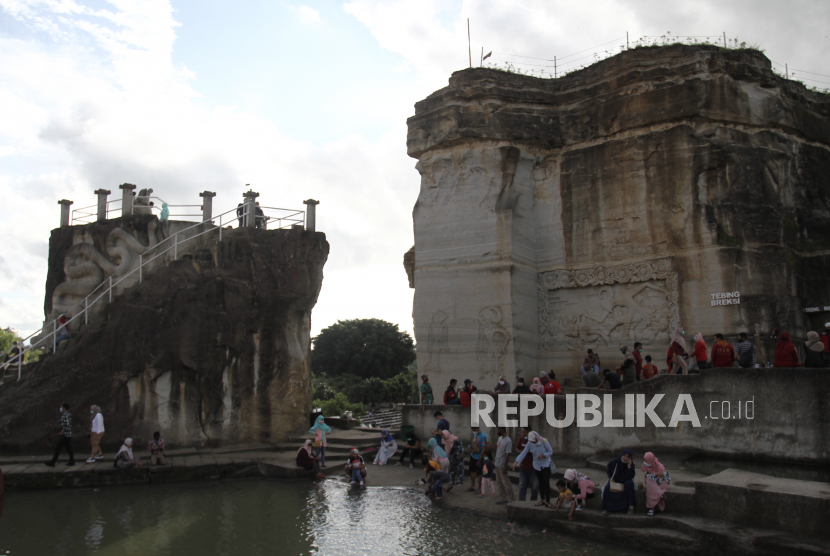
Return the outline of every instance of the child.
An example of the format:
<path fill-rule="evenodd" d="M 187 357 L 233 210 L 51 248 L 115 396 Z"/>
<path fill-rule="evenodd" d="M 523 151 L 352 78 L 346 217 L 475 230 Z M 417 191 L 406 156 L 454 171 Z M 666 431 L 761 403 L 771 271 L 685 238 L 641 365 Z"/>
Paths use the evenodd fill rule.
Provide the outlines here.
<path fill-rule="evenodd" d="M 445 486 L 447 491 L 451 490 L 452 486 L 451 476 L 446 472 L 438 470 L 431 466 L 427 468 L 428 477 L 427 486 L 427 494 L 433 493 L 435 497 L 434 500 L 440 500 L 444 497 L 442 490 Z"/>
<path fill-rule="evenodd" d="M 647 380 L 659 374 L 659 371 L 656 366 L 652 364 L 652 357 L 648 354 L 645 358 L 646 363 L 643 365 L 642 376 L 642 380 Z"/>
<path fill-rule="evenodd" d="M 351 476 L 351 486 L 359 483 L 360 487 L 364 485 L 364 477 L 366 472 L 365 463 L 362 457 L 360 456 L 357 448 L 352 448 L 346 466 L 346 470 Z"/>
<path fill-rule="evenodd" d="M 484 457 L 482 469 L 481 493 L 478 498 L 482 498 L 486 496 L 486 488 L 488 484 L 491 492 L 490 496 L 495 497 L 495 488 L 493 484 L 495 477 L 495 466 L 492 460 L 492 452 L 486 451 Z"/>
<path fill-rule="evenodd" d="M 430 474 L 432 470 L 438 471 L 442 469 L 440 469 L 440 464 L 437 462 L 428 458 L 427 456 L 424 456 L 421 461 L 423 467 L 425 471 L 425 482 L 429 481 Z"/>
<path fill-rule="evenodd" d="M 555 508 L 557 511 L 561 508 L 570 509 L 569 520 L 573 521 L 573 510 L 576 505 L 574 501 L 574 496 L 572 492 L 568 487 L 566 482 L 561 479 L 557 481 L 556 486 L 560 494 L 556 503 Z"/>

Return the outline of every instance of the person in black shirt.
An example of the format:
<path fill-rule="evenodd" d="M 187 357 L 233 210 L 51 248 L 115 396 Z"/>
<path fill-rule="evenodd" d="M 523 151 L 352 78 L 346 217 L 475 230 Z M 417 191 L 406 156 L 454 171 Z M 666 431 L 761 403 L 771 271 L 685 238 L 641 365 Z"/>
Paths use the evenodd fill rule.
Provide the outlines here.
<path fill-rule="evenodd" d="M 530 394 L 530 389 L 525 383 L 523 378 L 519 377 L 517 379 L 517 385 L 513 392 L 515 394 Z"/>
<path fill-rule="evenodd" d="M 603 382 L 596 388 L 602 389 L 607 382 L 609 385 L 610 389 L 620 389 L 622 385 L 618 374 L 609 370 L 608 368 L 603 371 L 604 378 Z"/>

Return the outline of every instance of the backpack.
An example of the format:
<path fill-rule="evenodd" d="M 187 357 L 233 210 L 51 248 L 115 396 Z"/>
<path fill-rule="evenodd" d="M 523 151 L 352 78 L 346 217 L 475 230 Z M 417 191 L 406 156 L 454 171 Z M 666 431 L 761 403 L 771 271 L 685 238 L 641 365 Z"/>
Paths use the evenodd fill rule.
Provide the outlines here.
<path fill-rule="evenodd" d="M 750 348 L 745 350 L 740 356 L 738 361 L 738 365 L 743 368 L 749 368 L 752 366 L 753 356 L 755 352 L 755 347 L 750 344 Z"/>

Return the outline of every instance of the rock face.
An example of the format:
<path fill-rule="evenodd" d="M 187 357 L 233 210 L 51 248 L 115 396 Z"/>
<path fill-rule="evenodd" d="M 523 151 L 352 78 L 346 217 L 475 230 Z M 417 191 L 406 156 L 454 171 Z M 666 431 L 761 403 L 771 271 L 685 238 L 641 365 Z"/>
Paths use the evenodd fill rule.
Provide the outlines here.
<path fill-rule="evenodd" d="M 78 436 L 85 438 L 88 427 L 88 406 L 95 403 L 103 408 L 106 431 L 104 443 L 118 444 L 128 435 L 144 442 L 158 429 L 169 443 L 183 445 L 244 442 L 281 441 L 305 426 L 311 407 L 310 376 L 310 317 L 322 284 L 322 270 L 330 250 L 324 234 L 295 230 L 260 230 L 245 228 L 224 233 L 223 240 L 210 242 L 156 268 L 143 282 L 128 288 L 86 325 L 74 332 L 71 339 L 25 375 L 22 381 L 0 390 L 0 448 L 22 448 L 52 445 L 55 433 L 45 424 L 57 419 L 56 410 L 63 401 L 72 404 Z M 65 227 L 52 232 L 50 263 L 64 261 L 79 230 Z M 84 230 L 95 237 L 108 237 L 114 226 L 135 227 L 126 223 L 108 222 Z M 60 274 L 51 264 L 46 313 Z M 147 229 L 145 221 L 136 227 Z"/>
<path fill-rule="evenodd" d="M 766 332 L 777 326 L 801 338 L 829 317 L 804 315 L 804 307 L 830 304 L 830 285 L 825 278 L 830 261 L 830 98 L 772 74 L 769 61 L 758 51 L 728 51 L 713 47 L 674 46 L 631 50 L 559 79 L 542 79 L 485 69 L 466 70 L 453 74 L 447 87 L 416 104 L 416 114 L 408 120 L 408 154 L 416 159 L 422 185 L 414 210 L 414 316 L 420 369 L 431 373 L 440 388 L 449 378 L 483 380 L 490 389 L 498 374 L 536 376 L 541 369 L 576 375 L 587 347 L 599 351 L 605 368 L 619 365 L 619 346 L 639 341 L 663 367 L 671 329 L 682 324 L 690 335 L 702 331 L 711 347 L 713 333 Z M 739 292 L 740 305 L 731 297 L 716 294 Z"/>

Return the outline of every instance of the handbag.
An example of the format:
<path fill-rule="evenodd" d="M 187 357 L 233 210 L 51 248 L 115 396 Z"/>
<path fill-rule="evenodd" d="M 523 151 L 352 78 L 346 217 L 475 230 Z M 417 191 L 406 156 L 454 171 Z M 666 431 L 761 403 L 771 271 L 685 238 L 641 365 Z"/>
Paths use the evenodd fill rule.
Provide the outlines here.
<path fill-rule="evenodd" d="M 616 473 L 617 466 L 615 466 L 614 472 L 609 480 L 609 490 L 612 492 L 620 492 L 624 491 L 625 485 L 622 483 L 618 483 L 612 480 Z"/>
<path fill-rule="evenodd" d="M 320 439 L 314 441 L 314 447 L 316 448 L 320 448 L 322 444 L 322 440 L 318 440 Z"/>

